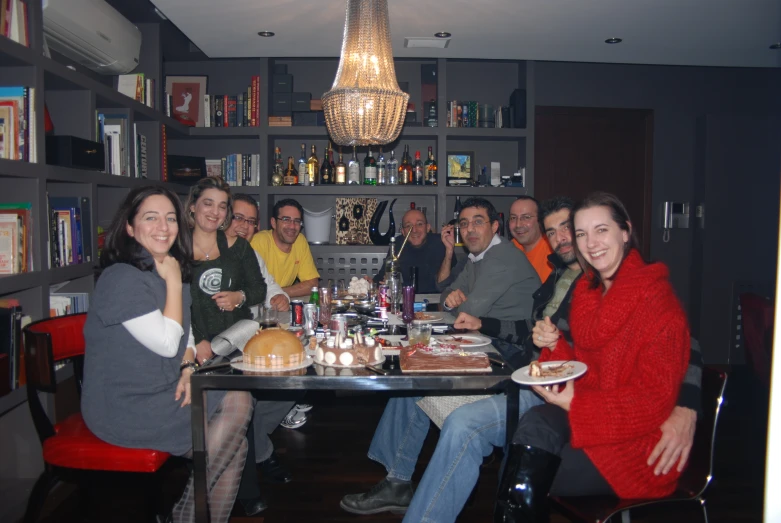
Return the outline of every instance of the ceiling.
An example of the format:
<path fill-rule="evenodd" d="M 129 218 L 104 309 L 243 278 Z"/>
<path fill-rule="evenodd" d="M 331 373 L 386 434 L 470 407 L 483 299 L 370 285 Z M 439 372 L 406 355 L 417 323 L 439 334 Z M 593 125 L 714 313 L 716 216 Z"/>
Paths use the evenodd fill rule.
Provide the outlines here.
<path fill-rule="evenodd" d="M 430 57 L 504 59 L 713 66 L 781 67 L 781 50 L 770 50 L 769 45 L 781 41 L 781 0 L 388 0 L 394 57 Z M 339 56 L 345 16 L 346 0 L 152 0 L 153 4 L 209 57 L 320 57 Z M 448 49 L 409 49 L 404 47 L 404 37 L 431 37 L 436 31 L 447 31 L 453 34 Z M 623 43 L 610 45 L 603 42 L 610 37 L 622 37 Z M 264 30 L 276 32 L 273 38 L 260 38 L 257 33 Z"/>

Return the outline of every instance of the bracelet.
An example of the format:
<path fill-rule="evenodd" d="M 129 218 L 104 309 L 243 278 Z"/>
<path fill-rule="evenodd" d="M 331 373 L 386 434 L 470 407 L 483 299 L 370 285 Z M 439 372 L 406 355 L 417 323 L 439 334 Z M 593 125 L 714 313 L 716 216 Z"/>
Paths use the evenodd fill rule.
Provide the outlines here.
<path fill-rule="evenodd" d="M 239 304 L 236 305 L 236 308 L 240 308 L 241 307 L 245 304 L 246 300 L 246 295 L 244 291 L 242 290 L 238 291 L 239 292 L 240 292 L 242 296 L 242 299 Z"/>
<path fill-rule="evenodd" d="M 195 361 L 186 361 L 181 364 L 180 369 L 180 375 L 185 369 L 190 368 L 194 370 L 194 371 L 198 369 L 200 367 L 198 363 Z"/>

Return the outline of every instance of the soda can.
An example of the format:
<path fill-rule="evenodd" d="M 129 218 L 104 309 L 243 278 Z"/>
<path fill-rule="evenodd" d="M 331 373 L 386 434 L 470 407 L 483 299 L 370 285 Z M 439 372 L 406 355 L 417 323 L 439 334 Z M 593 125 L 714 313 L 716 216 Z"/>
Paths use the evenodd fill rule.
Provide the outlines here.
<path fill-rule="evenodd" d="M 303 301 L 296 300 L 291 302 L 291 309 L 292 307 L 291 316 L 291 326 L 303 326 L 304 320 L 304 306 Z"/>
<path fill-rule="evenodd" d="M 318 313 L 316 304 L 310 304 L 308 303 L 303 306 L 304 317 L 304 321 L 303 325 L 305 334 L 310 336 L 314 335 L 318 324 Z"/>
<path fill-rule="evenodd" d="M 329 327 L 331 336 L 335 337 L 341 332 L 341 339 L 346 339 L 348 333 L 347 320 L 347 316 L 342 314 L 335 314 L 331 316 L 330 321 Z"/>
<path fill-rule="evenodd" d="M 379 307 L 385 308 L 389 307 L 389 297 L 388 295 L 389 289 L 388 285 L 383 284 L 379 285 L 378 292 L 378 303 Z"/>

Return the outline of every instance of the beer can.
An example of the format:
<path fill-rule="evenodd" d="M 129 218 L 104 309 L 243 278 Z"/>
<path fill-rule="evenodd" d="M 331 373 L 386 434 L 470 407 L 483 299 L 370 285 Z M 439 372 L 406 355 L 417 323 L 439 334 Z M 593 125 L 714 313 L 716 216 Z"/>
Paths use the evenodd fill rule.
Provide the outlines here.
<path fill-rule="evenodd" d="M 303 327 L 304 327 L 305 334 L 310 336 L 315 334 L 315 331 L 318 325 L 318 316 L 317 305 L 308 303 L 303 305 L 304 319 Z"/>
<path fill-rule="evenodd" d="M 378 292 L 378 303 L 379 307 L 383 307 L 385 308 L 389 307 L 389 298 L 388 293 L 389 289 L 388 285 L 383 284 L 379 285 Z"/>
<path fill-rule="evenodd" d="M 291 326 L 303 326 L 304 320 L 304 306 L 303 301 L 296 300 L 291 302 Z"/>
<path fill-rule="evenodd" d="M 347 324 L 347 316 L 343 314 L 335 314 L 331 316 L 330 321 L 329 327 L 331 336 L 335 337 L 336 336 L 341 333 L 341 339 L 346 339 L 348 331 Z"/>

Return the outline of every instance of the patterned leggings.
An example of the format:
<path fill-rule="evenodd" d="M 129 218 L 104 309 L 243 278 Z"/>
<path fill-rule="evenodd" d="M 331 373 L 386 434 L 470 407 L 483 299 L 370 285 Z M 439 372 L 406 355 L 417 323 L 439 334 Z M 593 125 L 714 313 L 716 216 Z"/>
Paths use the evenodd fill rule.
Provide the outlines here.
<path fill-rule="evenodd" d="M 254 402 L 249 392 L 227 391 L 217 411 L 208 422 L 206 433 L 207 461 L 207 490 L 211 523 L 227 523 L 236 497 L 247 453 L 246 430 L 252 416 Z M 178 523 L 192 523 L 195 517 L 194 480 L 192 472 L 184 492 L 173 508 L 173 522 Z M 191 450 L 188 457 L 192 456 Z"/>

